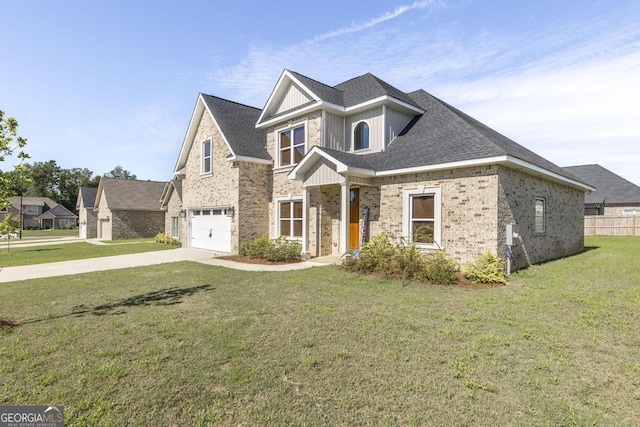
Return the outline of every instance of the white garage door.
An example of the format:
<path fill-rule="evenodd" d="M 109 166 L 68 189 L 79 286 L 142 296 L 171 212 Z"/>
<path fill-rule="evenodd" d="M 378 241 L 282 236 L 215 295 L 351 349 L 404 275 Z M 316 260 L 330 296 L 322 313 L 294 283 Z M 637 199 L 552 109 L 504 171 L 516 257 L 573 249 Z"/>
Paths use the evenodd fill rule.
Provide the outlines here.
<path fill-rule="evenodd" d="M 202 209 L 200 210 L 194 210 L 190 211 L 190 225 L 191 247 L 230 253 L 231 251 L 231 217 L 227 216 L 225 209 Z"/>

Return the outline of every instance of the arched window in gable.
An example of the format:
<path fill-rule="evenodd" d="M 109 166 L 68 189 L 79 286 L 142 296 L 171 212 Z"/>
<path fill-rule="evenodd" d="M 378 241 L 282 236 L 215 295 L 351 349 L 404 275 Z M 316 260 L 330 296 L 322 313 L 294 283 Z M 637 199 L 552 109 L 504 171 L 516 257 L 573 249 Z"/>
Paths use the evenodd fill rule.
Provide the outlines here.
<path fill-rule="evenodd" d="M 369 148 L 369 125 L 365 122 L 361 122 L 356 125 L 354 132 L 354 151 L 361 150 Z"/>

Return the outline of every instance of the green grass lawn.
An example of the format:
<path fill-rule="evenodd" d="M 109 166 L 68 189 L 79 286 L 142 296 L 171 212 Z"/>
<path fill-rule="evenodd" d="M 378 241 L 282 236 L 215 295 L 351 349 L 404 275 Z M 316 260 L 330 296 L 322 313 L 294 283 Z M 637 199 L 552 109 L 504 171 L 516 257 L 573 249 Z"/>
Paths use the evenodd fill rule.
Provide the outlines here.
<path fill-rule="evenodd" d="M 0 331 L 0 404 L 64 404 L 67 425 L 433 425 L 444 426 L 525 425 L 572 426 L 592 425 L 633 426 L 640 420 L 640 247 L 639 238 L 589 238 L 589 250 L 580 255 L 534 267 L 511 276 L 511 286 L 477 290 L 394 281 L 350 274 L 331 266 L 282 273 L 244 272 L 186 262 L 0 285 L 0 318 L 16 321 L 21 325 Z"/>
<path fill-rule="evenodd" d="M 89 243 L 83 242 L 60 244 L 53 244 L 42 246 L 32 246 L 22 247 L 18 245 L 12 246 L 8 251 L 6 247 L 0 247 L 0 268 L 4 267 L 29 265 L 63 261 L 129 254 L 178 248 L 178 245 L 169 245 L 156 243 L 152 240 L 147 239 L 143 240 L 133 240 L 124 244 L 94 245 Z"/>
<path fill-rule="evenodd" d="M 37 239 L 55 238 L 66 237 L 79 237 L 79 231 L 76 227 L 76 229 L 62 229 L 40 230 L 22 230 L 22 240 Z"/>

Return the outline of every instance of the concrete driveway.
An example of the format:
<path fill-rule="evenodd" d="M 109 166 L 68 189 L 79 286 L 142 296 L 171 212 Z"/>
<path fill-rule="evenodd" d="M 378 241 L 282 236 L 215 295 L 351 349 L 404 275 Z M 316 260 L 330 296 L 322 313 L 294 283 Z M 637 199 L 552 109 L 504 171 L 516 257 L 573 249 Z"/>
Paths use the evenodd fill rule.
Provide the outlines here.
<path fill-rule="evenodd" d="M 167 250 L 78 260 L 23 266 L 0 268 L 0 283 L 77 274 L 84 273 L 160 264 L 183 261 L 191 261 L 248 271 L 281 271 L 294 270 L 326 265 L 326 262 L 306 262 L 278 265 L 244 264 L 216 258 L 216 253 L 211 251 L 189 248 L 181 248 Z"/>

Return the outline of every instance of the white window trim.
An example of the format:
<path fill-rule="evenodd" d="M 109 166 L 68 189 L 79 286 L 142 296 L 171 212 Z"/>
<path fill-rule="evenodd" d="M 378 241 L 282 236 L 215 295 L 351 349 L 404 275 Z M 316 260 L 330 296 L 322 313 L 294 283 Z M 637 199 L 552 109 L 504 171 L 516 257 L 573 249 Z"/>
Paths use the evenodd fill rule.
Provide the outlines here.
<path fill-rule="evenodd" d="M 213 171 L 213 164 L 212 160 L 213 154 L 213 146 L 211 137 L 208 137 L 201 140 L 200 147 L 201 156 L 200 169 L 200 176 L 207 176 L 212 175 Z M 204 155 L 205 151 L 204 147 L 207 142 L 209 142 L 210 151 L 209 156 L 209 170 L 207 173 L 205 170 L 205 157 Z"/>
<path fill-rule="evenodd" d="M 356 153 L 360 153 L 372 150 L 371 149 L 371 127 L 370 123 L 366 120 L 360 120 L 352 124 L 351 141 L 352 152 Z M 367 125 L 369 138 L 368 143 L 368 147 L 364 148 L 356 149 L 355 146 L 355 131 L 357 127 L 360 123 L 364 123 Z"/>
<path fill-rule="evenodd" d="M 411 222 L 411 204 L 412 196 L 419 195 L 434 195 L 434 244 L 416 242 L 416 246 L 425 249 L 443 249 L 442 242 L 442 192 L 441 187 L 434 187 L 422 186 L 415 188 L 408 188 L 403 191 L 403 235 L 410 242 L 412 241 Z"/>
<path fill-rule="evenodd" d="M 534 222 L 533 227 L 535 235 L 541 235 L 546 233 L 547 229 L 546 216 L 547 218 L 547 208 L 546 199 L 543 197 L 536 196 L 534 202 Z M 543 210 L 542 213 L 542 230 L 536 230 L 536 219 L 537 213 L 535 210 L 538 201 L 542 201 Z"/>
<path fill-rule="evenodd" d="M 309 152 L 308 123 L 308 118 L 301 121 L 291 122 L 284 126 L 278 128 L 274 130 L 274 141 L 276 164 L 274 170 L 289 168 L 293 168 L 298 163 L 293 163 L 285 165 L 280 164 L 280 133 L 288 130 L 292 130 L 299 127 L 304 126 L 305 151 L 305 155 Z M 294 160 L 294 154 L 292 151 L 292 163 Z M 291 150 L 293 151 L 293 137 L 292 142 Z"/>
<path fill-rule="evenodd" d="M 306 216 L 305 214 L 306 210 L 305 201 L 303 195 L 290 195 L 274 198 L 274 200 L 275 236 L 272 238 L 277 238 L 281 236 L 280 223 L 280 211 L 279 207 L 281 202 L 302 202 L 302 214 L 303 236 L 297 237 L 293 237 L 289 235 L 283 236 L 288 240 L 294 241 L 298 241 L 302 242 L 304 234 L 304 229 L 306 221 Z"/>
<path fill-rule="evenodd" d="M 622 211 L 622 215 L 625 216 L 640 216 L 640 208 L 627 208 Z"/>

